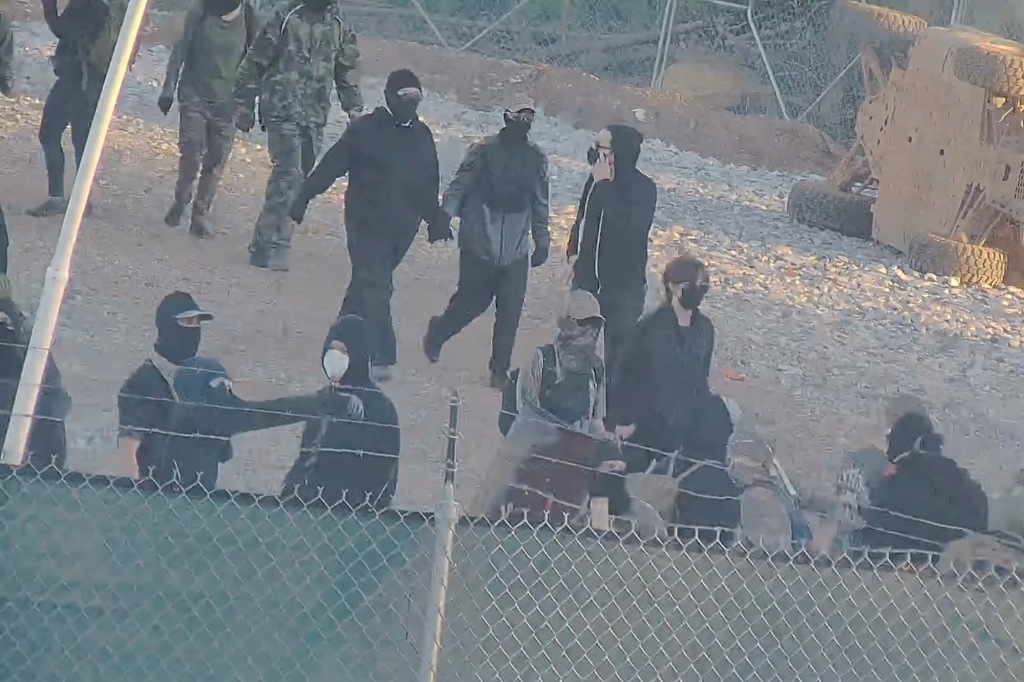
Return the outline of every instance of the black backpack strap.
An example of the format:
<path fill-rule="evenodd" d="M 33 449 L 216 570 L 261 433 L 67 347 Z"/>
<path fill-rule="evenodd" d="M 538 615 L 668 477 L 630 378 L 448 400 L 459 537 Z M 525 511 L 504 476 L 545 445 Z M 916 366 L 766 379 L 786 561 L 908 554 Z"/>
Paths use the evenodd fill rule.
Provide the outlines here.
<path fill-rule="evenodd" d="M 558 381 L 557 358 L 555 348 L 553 344 L 546 344 L 539 348 L 542 355 L 542 369 L 541 384 L 539 388 L 539 392 L 543 393 L 543 391 L 552 386 Z"/>

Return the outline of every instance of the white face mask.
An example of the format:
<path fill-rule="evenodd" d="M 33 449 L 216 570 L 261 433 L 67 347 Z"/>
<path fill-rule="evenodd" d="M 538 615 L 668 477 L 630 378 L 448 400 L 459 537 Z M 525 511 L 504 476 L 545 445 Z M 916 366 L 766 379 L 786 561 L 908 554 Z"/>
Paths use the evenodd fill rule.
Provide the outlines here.
<path fill-rule="evenodd" d="M 345 353 L 337 349 L 332 348 L 327 350 L 323 358 L 322 364 L 325 373 L 330 380 L 335 383 L 340 382 L 349 368 L 350 360 L 349 356 Z"/>

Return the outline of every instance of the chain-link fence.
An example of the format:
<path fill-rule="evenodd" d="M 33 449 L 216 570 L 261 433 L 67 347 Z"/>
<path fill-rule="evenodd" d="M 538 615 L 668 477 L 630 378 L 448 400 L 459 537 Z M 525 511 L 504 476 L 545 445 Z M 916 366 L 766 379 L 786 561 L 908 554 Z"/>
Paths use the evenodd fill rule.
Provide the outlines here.
<path fill-rule="evenodd" d="M 196 679 L 319 681 L 356 680 L 773 680 L 1017 680 L 1024 637 L 1024 592 L 1015 573 L 983 564 L 956 572 L 888 553 L 831 556 L 770 551 L 727 540 L 732 533 L 676 527 L 663 539 L 644 541 L 628 528 L 604 532 L 550 517 L 538 524 L 515 515 L 489 521 L 464 518 L 454 498 L 458 401 L 451 401 L 443 490 L 434 515 L 398 512 L 302 495 L 269 496 L 178 489 L 175 485 L 44 471 L 40 474 L 5 469 L 0 480 L 0 530 L 5 578 L 0 596 L 0 669 L 5 680 L 128 680 L 147 682 Z"/>

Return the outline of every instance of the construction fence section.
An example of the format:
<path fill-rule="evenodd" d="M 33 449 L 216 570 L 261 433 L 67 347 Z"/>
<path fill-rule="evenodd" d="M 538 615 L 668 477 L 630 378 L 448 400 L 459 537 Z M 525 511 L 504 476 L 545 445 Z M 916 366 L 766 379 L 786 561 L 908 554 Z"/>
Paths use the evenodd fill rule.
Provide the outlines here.
<path fill-rule="evenodd" d="M 450 441 L 445 491 L 434 514 L 329 509 L 324 505 L 220 491 L 193 496 L 125 480 L 69 474 L 0 471 L 0 541 L 4 578 L 0 591 L 0 679 L 44 682 L 227 680 L 291 682 L 594 680 L 789 680 L 1017 681 L 1024 639 L 1024 595 L 1017 577 L 992 571 L 940 575 L 931 569 L 901 570 L 901 559 L 881 557 L 814 558 L 678 540 L 642 543 L 634 534 L 596 533 L 587 528 L 466 519 L 454 501 L 454 451 Z"/>

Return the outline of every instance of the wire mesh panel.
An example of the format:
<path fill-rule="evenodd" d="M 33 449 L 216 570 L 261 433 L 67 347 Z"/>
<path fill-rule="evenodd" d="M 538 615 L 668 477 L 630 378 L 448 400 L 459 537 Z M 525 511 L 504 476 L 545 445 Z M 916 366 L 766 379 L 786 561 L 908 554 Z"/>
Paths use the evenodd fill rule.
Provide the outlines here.
<path fill-rule="evenodd" d="M 855 567 L 828 563 L 798 565 L 768 561 L 736 549 L 631 544 L 583 531 L 534 529 L 479 523 L 461 529 L 455 553 L 457 567 L 448 608 L 449 624 L 444 678 L 448 680 L 839 680 L 1015 680 L 1024 636 L 1024 600 L 1017 582 L 992 577 L 985 583 L 938 578 L 933 573 L 903 572 L 887 560 Z"/>
<path fill-rule="evenodd" d="M 410 679 L 417 663 L 421 618 L 419 608 L 427 583 L 432 533 L 426 516 L 381 512 L 340 512 L 321 505 L 290 506 L 273 499 L 223 493 L 197 497 L 141 489 L 102 478 L 88 479 L 78 475 L 52 480 L 7 471 L 1 487 L 0 528 L 5 576 L 0 597 L 0 679 L 14 680 L 302 680 Z"/>

